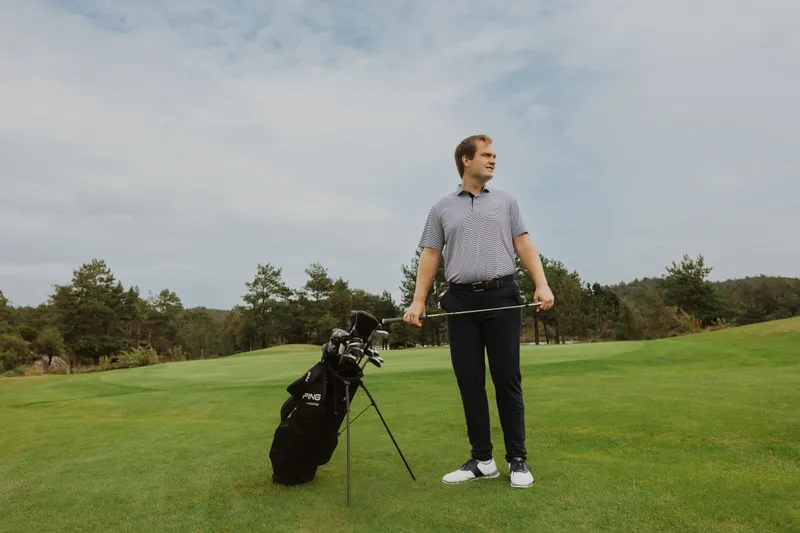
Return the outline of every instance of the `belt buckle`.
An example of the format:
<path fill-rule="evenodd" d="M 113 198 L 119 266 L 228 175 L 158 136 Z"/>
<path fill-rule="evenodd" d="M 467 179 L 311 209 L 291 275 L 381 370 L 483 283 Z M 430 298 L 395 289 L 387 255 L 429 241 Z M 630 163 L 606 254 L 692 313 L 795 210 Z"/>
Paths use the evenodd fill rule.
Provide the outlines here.
<path fill-rule="evenodd" d="M 474 293 L 475 292 L 481 292 L 485 290 L 484 286 L 485 282 L 475 282 L 471 284 Z"/>

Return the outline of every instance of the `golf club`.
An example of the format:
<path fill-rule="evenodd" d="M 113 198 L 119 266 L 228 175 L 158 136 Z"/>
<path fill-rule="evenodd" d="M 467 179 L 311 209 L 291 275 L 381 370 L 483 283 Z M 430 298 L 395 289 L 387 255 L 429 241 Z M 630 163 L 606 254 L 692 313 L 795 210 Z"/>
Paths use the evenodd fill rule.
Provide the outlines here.
<path fill-rule="evenodd" d="M 423 316 L 419 319 L 442 317 L 465 314 L 484 312 L 503 310 L 528 307 L 537 307 L 541 305 L 540 301 L 535 303 L 530 303 L 518 305 L 502 307 L 483 309 L 463 311 L 443 313 Z M 403 321 L 403 317 L 396 317 L 394 318 L 382 319 L 382 323 L 385 324 Z"/>

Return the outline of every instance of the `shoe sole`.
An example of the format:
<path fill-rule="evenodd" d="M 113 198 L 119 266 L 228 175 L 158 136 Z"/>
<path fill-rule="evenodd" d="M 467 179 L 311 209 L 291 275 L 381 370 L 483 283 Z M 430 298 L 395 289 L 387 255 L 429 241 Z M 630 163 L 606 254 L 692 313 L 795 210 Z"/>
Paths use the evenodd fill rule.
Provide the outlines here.
<path fill-rule="evenodd" d="M 530 483 L 531 484 L 521 485 L 510 483 L 510 487 L 515 488 L 523 488 L 521 489 L 530 488 L 535 482 L 535 480 Z"/>
<path fill-rule="evenodd" d="M 494 479 L 500 476 L 500 472 L 498 471 L 492 474 L 476 477 L 462 481 L 448 481 L 442 480 L 442 483 L 448 485 L 456 485 L 468 483 L 479 480 L 486 479 Z"/>

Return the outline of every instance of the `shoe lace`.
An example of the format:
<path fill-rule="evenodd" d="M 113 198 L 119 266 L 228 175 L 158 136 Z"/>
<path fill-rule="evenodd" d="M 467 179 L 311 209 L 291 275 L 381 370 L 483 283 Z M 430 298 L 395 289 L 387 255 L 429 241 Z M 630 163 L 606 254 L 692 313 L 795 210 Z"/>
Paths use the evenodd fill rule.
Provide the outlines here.
<path fill-rule="evenodd" d="M 529 472 L 529 468 L 528 464 L 524 461 L 520 460 L 512 460 L 510 468 L 511 472 L 516 472 L 527 473 Z"/>

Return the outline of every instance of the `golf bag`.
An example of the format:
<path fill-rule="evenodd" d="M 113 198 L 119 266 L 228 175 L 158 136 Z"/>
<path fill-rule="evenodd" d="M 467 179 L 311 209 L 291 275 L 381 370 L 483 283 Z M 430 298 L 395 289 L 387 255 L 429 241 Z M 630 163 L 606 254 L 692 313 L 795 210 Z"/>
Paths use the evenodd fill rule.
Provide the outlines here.
<path fill-rule="evenodd" d="M 290 396 L 280 409 L 280 422 L 275 431 L 269 455 L 273 469 L 273 482 L 285 485 L 303 484 L 313 480 L 319 467 L 329 462 L 338 444 L 338 433 L 347 412 L 347 402 L 352 402 L 364 371 L 358 364 L 366 352 L 370 352 L 368 340 L 380 323 L 374 317 L 362 311 L 355 311 L 350 314 L 348 330 L 334 329 L 330 340 L 322 346 L 322 356 L 320 361 L 286 388 Z M 343 379 L 350 380 L 348 401 Z"/>

